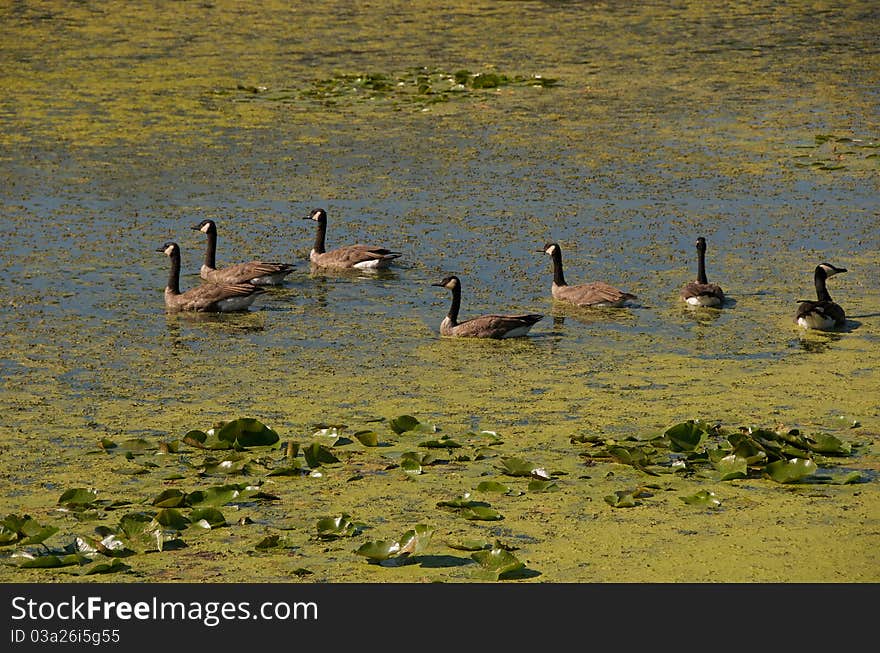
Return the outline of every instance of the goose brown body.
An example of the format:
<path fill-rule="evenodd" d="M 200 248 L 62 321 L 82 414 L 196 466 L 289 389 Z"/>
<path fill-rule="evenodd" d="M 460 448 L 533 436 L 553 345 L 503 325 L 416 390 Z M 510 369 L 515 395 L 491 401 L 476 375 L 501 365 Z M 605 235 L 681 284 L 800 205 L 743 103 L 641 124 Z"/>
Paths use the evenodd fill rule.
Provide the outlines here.
<path fill-rule="evenodd" d="M 314 245 L 309 254 L 310 262 L 319 267 L 341 269 L 387 269 L 395 259 L 399 258 L 402 254 L 383 247 L 368 245 L 360 243 L 340 247 L 327 251 L 325 244 L 327 224 L 327 212 L 323 209 L 319 208 L 314 210 L 303 219 L 311 219 L 318 223 Z"/>
<path fill-rule="evenodd" d="M 292 265 L 284 263 L 266 262 L 257 260 L 231 265 L 218 269 L 216 264 L 217 231 L 215 222 L 211 220 L 203 220 L 197 225 L 192 226 L 192 229 L 206 233 L 207 241 L 204 262 L 199 270 L 201 278 L 214 283 L 229 284 L 250 283 L 254 285 L 279 285 L 294 269 Z"/>
<path fill-rule="evenodd" d="M 180 291 L 179 280 L 181 261 L 180 247 L 175 242 L 169 242 L 156 250 L 170 257 L 171 265 L 168 281 L 164 291 L 164 301 L 167 311 L 234 312 L 247 310 L 259 294 L 264 293 L 264 289 L 249 283 L 237 284 L 218 284 L 207 282 L 183 292 Z"/>
<path fill-rule="evenodd" d="M 621 307 L 637 299 L 636 295 L 621 290 L 605 282 L 598 281 L 574 285 L 568 285 L 564 276 L 561 249 L 558 243 L 547 243 L 541 251 L 551 257 L 553 268 L 553 280 L 551 288 L 551 295 L 555 299 L 583 307 Z"/>
<path fill-rule="evenodd" d="M 532 327 L 545 316 L 538 314 L 489 314 L 476 317 L 460 322 L 458 321 L 461 299 L 461 283 L 457 276 L 452 275 L 430 285 L 448 288 L 452 293 L 452 304 L 449 311 L 440 326 L 440 332 L 442 336 L 456 337 L 470 337 L 498 339 L 525 336 Z"/>

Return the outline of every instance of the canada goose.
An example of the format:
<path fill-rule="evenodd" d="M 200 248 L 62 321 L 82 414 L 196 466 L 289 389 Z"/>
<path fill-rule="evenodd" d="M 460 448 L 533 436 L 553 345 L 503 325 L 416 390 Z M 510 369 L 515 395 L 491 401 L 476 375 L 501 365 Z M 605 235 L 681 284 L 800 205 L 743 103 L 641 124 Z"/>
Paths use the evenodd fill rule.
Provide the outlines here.
<path fill-rule="evenodd" d="M 215 259 L 216 255 L 217 235 L 216 225 L 214 221 L 207 219 L 190 228 L 207 234 L 207 244 L 204 261 L 200 271 L 201 278 L 214 283 L 250 283 L 254 285 L 278 285 L 282 283 L 285 277 L 293 271 L 293 266 L 289 264 L 264 262 L 257 260 L 228 266 L 217 270 Z"/>
<path fill-rule="evenodd" d="M 705 266 L 706 241 L 704 237 L 699 237 L 696 242 L 696 247 L 698 255 L 698 272 L 696 281 L 690 281 L 681 288 L 680 295 L 681 299 L 691 306 L 720 307 L 724 302 L 724 294 L 722 288 L 717 284 L 708 282 Z"/>
<path fill-rule="evenodd" d="M 846 269 L 836 267 L 828 263 L 821 263 L 815 268 L 814 279 L 817 297 L 817 301 L 801 300 L 796 315 L 796 321 L 801 327 L 822 330 L 829 330 L 838 329 L 844 326 L 846 319 L 844 309 L 832 300 L 826 286 L 826 278 L 836 274 L 846 272 Z"/>
<path fill-rule="evenodd" d="M 170 273 L 164 293 L 165 306 L 168 310 L 178 311 L 227 312 L 246 311 L 258 295 L 267 292 L 262 288 L 248 283 L 240 284 L 226 284 L 204 283 L 181 293 L 179 286 L 179 279 L 181 263 L 181 252 L 177 243 L 168 242 L 156 250 L 162 252 L 171 259 Z"/>
<path fill-rule="evenodd" d="M 458 318 L 461 300 L 461 284 L 459 278 L 455 276 L 449 276 L 438 282 L 430 285 L 447 288 L 452 291 L 452 303 L 448 313 L 441 323 L 440 330 L 441 335 L 445 336 L 489 338 L 498 339 L 525 336 L 534 324 L 541 320 L 545 316 L 539 314 L 485 315 L 473 318 L 459 323 Z"/>
<path fill-rule="evenodd" d="M 553 280 L 551 290 L 552 297 L 558 300 L 568 302 L 583 307 L 591 306 L 596 307 L 620 307 L 637 298 L 634 294 L 622 291 L 604 282 L 594 282 L 570 286 L 565 281 L 563 270 L 561 247 L 556 243 L 547 243 L 541 251 L 551 257 L 553 266 Z"/>
<path fill-rule="evenodd" d="M 303 218 L 316 221 L 318 225 L 314 246 L 310 252 L 309 258 L 316 265 L 320 267 L 344 269 L 383 269 L 388 267 L 394 259 L 400 257 L 401 253 L 392 251 L 384 248 L 365 245 L 360 243 L 342 247 L 329 251 L 325 251 L 325 240 L 327 225 L 327 212 L 321 208 L 317 208 Z"/>

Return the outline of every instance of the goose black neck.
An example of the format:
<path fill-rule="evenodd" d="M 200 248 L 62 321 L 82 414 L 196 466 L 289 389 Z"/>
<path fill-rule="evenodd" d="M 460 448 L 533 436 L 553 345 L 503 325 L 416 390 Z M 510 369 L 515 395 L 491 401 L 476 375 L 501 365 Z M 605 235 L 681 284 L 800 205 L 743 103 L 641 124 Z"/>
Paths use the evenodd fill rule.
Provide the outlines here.
<path fill-rule="evenodd" d="M 705 248 L 698 246 L 698 272 L 697 279 L 698 283 L 703 284 L 707 284 L 708 282 L 705 265 Z"/>
<path fill-rule="evenodd" d="M 817 296 L 818 301 L 824 301 L 831 302 L 832 300 L 826 286 L 826 281 L 827 275 L 821 267 L 817 267 L 814 275 L 814 279 Z"/>
<path fill-rule="evenodd" d="M 326 219 L 321 219 L 317 221 L 317 229 L 315 241 L 313 249 L 315 253 L 320 254 L 325 253 L 325 240 L 327 223 L 326 225 Z"/>
<path fill-rule="evenodd" d="M 461 289 L 460 285 L 456 285 L 451 288 L 452 296 L 452 302 L 447 315 L 453 326 L 457 324 L 461 300 Z"/>
<path fill-rule="evenodd" d="M 217 235 L 216 231 L 213 229 L 207 230 L 207 245 L 205 254 L 204 265 L 211 269 L 216 269 L 216 257 Z"/>
<path fill-rule="evenodd" d="M 558 286 L 563 286 L 567 285 L 564 277 L 562 259 L 561 251 L 558 245 L 553 249 L 551 256 L 553 268 L 554 284 Z"/>
<path fill-rule="evenodd" d="M 174 251 L 169 257 L 171 261 L 170 273 L 168 278 L 167 289 L 176 295 L 180 294 L 179 280 L 181 264 L 181 256 L 179 251 Z"/>

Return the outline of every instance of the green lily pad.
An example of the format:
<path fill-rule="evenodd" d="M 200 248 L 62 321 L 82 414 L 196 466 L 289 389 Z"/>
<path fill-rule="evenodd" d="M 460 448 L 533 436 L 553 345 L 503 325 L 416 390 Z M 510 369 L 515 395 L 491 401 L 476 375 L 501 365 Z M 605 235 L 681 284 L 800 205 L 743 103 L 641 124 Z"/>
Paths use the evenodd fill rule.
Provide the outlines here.
<path fill-rule="evenodd" d="M 680 496 L 679 498 L 686 504 L 705 508 L 708 507 L 719 507 L 721 503 L 720 501 L 713 492 L 706 490 L 701 490 L 694 494 L 689 496 Z"/>
<path fill-rule="evenodd" d="M 344 513 L 334 517 L 326 517 L 319 519 L 316 526 L 319 539 L 326 540 L 330 540 L 345 537 L 351 537 L 358 534 L 361 530 L 351 520 L 350 515 Z"/>
<path fill-rule="evenodd" d="M 800 458 L 795 458 L 788 460 L 783 460 L 775 461 L 767 465 L 764 469 L 765 473 L 773 480 L 779 483 L 795 483 L 815 473 L 817 469 L 816 463 L 810 459 Z"/>
<path fill-rule="evenodd" d="M 434 425 L 427 423 L 423 423 L 411 415 L 402 415 L 392 419 L 388 423 L 390 428 L 398 435 L 409 432 L 426 433 L 433 433 L 438 430 Z"/>
<path fill-rule="evenodd" d="M 157 513 L 154 517 L 155 521 L 163 527 L 179 531 L 185 529 L 190 523 L 190 519 L 186 517 L 179 511 L 173 508 L 164 508 Z"/>
<path fill-rule="evenodd" d="M 617 490 L 613 494 L 604 497 L 605 502 L 616 508 L 625 508 L 634 507 L 641 504 L 635 497 L 636 491 L 624 490 Z"/>
<path fill-rule="evenodd" d="M 85 565 L 78 569 L 75 573 L 82 576 L 100 574 L 105 574 L 122 572 L 130 570 L 131 567 L 118 558 L 112 558 L 108 560 L 95 561 Z"/>
<path fill-rule="evenodd" d="M 201 473 L 210 476 L 225 476 L 246 473 L 248 473 L 250 461 L 249 457 L 236 452 L 231 452 L 220 458 L 216 458 L 210 457 L 205 459 L 201 466 Z"/>
<path fill-rule="evenodd" d="M 537 479 L 535 479 L 530 481 L 527 487 L 529 492 L 540 492 L 557 491 L 560 489 L 558 485 L 555 481 L 548 481 Z"/>
<path fill-rule="evenodd" d="M 496 579 L 500 580 L 512 576 L 525 569 L 525 565 L 510 552 L 502 548 L 495 547 L 489 550 L 482 550 L 471 553 L 471 558 L 477 562 L 482 568 L 494 575 Z"/>
<path fill-rule="evenodd" d="M 386 540 L 382 541 L 375 541 L 367 542 L 360 546 L 355 552 L 358 555 L 364 556 L 373 562 L 379 562 L 387 560 L 397 555 L 400 550 L 400 543 L 395 540 Z"/>
<path fill-rule="evenodd" d="M 378 435 L 373 430 L 361 430 L 354 433 L 353 437 L 357 439 L 363 446 L 370 447 L 374 447 L 378 446 Z"/>
<path fill-rule="evenodd" d="M 852 445 L 828 433 L 812 434 L 806 438 L 808 448 L 812 451 L 818 453 L 848 455 L 852 453 Z"/>
<path fill-rule="evenodd" d="M 169 489 L 163 491 L 152 500 L 152 505 L 162 508 L 172 508 L 181 506 L 185 503 L 186 493 L 178 489 Z"/>
<path fill-rule="evenodd" d="M 25 554 L 17 553 L 12 556 L 12 561 L 21 568 L 40 569 L 64 567 L 81 564 L 88 559 L 78 554 L 70 554 L 64 555 L 48 554 L 36 556 Z"/>
<path fill-rule="evenodd" d="M 475 505 L 463 507 L 459 510 L 459 514 L 467 520 L 476 521 L 497 521 L 503 519 L 503 517 L 498 511 L 486 506 Z"/>
<path fill-rule="evenodd" d="M 261 446 L 270 446 L 281 440 L 276 432 L 255 418 L 240 418 L 223 424 L 217 432 L 218 439 L 232 443 L 242 448 Z"/>
<path fill-rule="evenodd" d="M 416 525 L 414 528 L 407 531 L 402 535 L 399 541 L 400 547 L 398 553 L 399 556 L 408 555 L 417 555 L 427 549 L 436 530 L 426 524 L 422 523 Z"/>
<path fill-rule="evenodd" d="M 663 434 L 670 439 L 672 451 L 695 451 L 699 445 L 703 442 L 707 432 L 707 428 L 703 423 L 692 420 L 688 420 L 668 428 Z"/>
<path fill-rule="evenodd" d="M 746 478 L 748 474 L 748 462 L 746 458 L 735 454 L 730 454 L 721 458 L 715 462 L 715 466 L 719 474 L 719 480 L 729 480 L 739 478 Z"/>
<path fill-rule="evenodd" d="M 328 447 L 318 442 L 313 442 L 302 450 L 309 467 L 313 469 L 322 465 L 338 463 L 339 459 L 334 455 Z"/>
<path fill-rule="evenodd" d="M 550 475 L 544 469 L 539 467 L 532 463 L 516 457 L 501 458 L 501 464 L 499 468 L 504 474 L 517 477 L 522 476 L 530 476 L 543 479 L 549 479 Z"/>
<path fill-rule="evenodd" d="M 70 507 L 77 507 L 88 506 L 94 503 L 97 499 L 97 490 L 93 489 L 79 488 L 73 488 L 64 492 L 58 500 L 58 504 Z"/>
<path fill-rule="evenodd" d="M 222 527 L 227 525 L 226 519 L 222 512 L 215 508 L 208 507 L 194 509 L 189 513 L 189 517 L 192 522 L 205 521 L 211 529 Z"/>
<path fill-rule="evenodd" d="M 400 458 L 400 468 L 408 474 L 415 475 L 421 474 L 423 470 L 419 459 L 414 457 L 407 457 L 405 456 Z"/>
<path fill-rule="evenodd" d="M 459 542 L 451 542 L 447 541 L 446 545 L 453 549 L 468 551 L 478 551 L 492 548 L 492 543 L 484 540 L 466 540 Z"/>

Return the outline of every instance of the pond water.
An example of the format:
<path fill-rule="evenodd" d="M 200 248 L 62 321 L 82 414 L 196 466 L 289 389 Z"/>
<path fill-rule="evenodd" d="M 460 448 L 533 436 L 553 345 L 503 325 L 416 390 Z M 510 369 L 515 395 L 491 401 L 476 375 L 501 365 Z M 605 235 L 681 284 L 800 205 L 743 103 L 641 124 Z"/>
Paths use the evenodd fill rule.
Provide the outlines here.
<path fill-rule="evenodd" d="M 466 522 L 435 507 L 498 472 L 488 464 L 435 465 L 418 477 L 382 467 L 383 457 L 362 448 L 322 476 L 269 481 L 279 503 L 238 508 L 253 523 L 221 529 L 179 551 L 132 562 L 132 571 L 98 580 L 298 580 L 307 582 L 481 580 L 469 564 L 372 566 L 351 552 L 367 538 L 393 538 L 421 521 L 434 525 L 437 561 L 452 553 L 440 541 L 477 537 L 512 541 L 538 582 L 880 581 L 877 472 L 880 329 L 878 171 L 880 148 L 880 9 L 875 2 L 560 2 L 264 3 L 252 7 L 219 0 L 201 3 L 9 3 L 0 10 L 0 176 L 0 290 L 3 513 L 28 513 L 70 535 L 94 528 L 54 511 L 64 489 L 87 486 L 138 505 L 172 485 L 187 490 L 218 482 L 160 463 L 161 473 L 123 474 L 124 454 L 95 455 L 97 440 L 142 438 L 157 444 L 235 417 L 257 417 L 287 440 L 306 442 L 321 425 L 372 428 L 399 454 L 400 439 L 377 420 L 409 413 L 452 436 L 483 429 L 500 433 L 506 455 L 525 456 L 559 472 L 560 492 L 491 499 L 506 517 L 501 522 Z M 664 477 L 652 500 L 631 510 L 615 509 L 601 500 L 613 490 L 655 481 L 623 465 L 585 469 L 577 436 L 639 437 L 691 418 L 739 426 L 835 429 L 860 446 L 846 466 L 861 470 L 867 483 L 800 488 L 757 478 L 719 484 Z M 197 284 L 205 237 L 189 228 L 207 217 L 218 222 L 220 265 L 258 258 L 293 263 L 297 270 L 240 316 L 166 315 L 162 297 L 169 262 L 156 248 L 173 239 L 183 251 L 183 289 Z M 450 293 L 430 285 L 452 272 L 463 280 L 462 316 L 517 311 L 546 314 L 525 339 L 484 343 L 439 338 Z M 400 265 L 380 274 L 321 273 L 309 269 L 315 223 L 301 219 L 318 206 L 329 212 L 328 247 L 364 240 L 403 252 Z M 571 311 L 551 301 L 551 261 L 539 251 L 550 240 L 561 244 L 568 283 L 603 280 L 639 296 L 636 308 Z M 830 294 L 848 311 L 847 328 L 840 334 L 805 333 L 792 322 L 798 299 L 813 298 L 813 268 L 824 260 L 849 270 L 829 281 Z M 708 240 L 707 269 L 732 300 L 723 311 L 686 311 L 677 290 L 696 274 L 694 240 Z M 369 524 L 369 534 L 353 541 L 315 542 L 314 522 L 341 512 Z M 706 486 L 726 497 L 725 511 L 698 511 L 674 497 Z M 0 579 L 65 580 L 62 571 L 5 568 Z M 281 531 L 293 544 L 279 552 L 253 554 L 260 537 Z M 745 548 L 755 554 L 746 566 L 736 556 Z"/>

